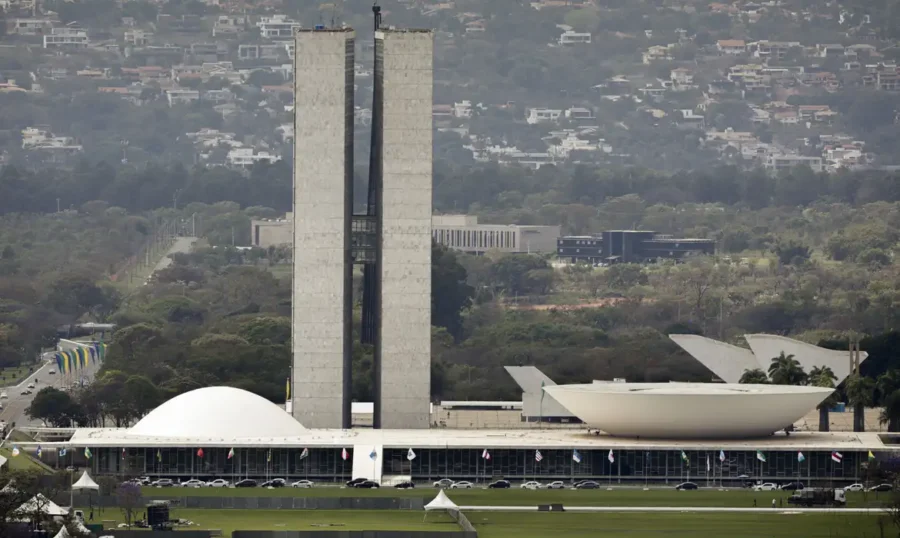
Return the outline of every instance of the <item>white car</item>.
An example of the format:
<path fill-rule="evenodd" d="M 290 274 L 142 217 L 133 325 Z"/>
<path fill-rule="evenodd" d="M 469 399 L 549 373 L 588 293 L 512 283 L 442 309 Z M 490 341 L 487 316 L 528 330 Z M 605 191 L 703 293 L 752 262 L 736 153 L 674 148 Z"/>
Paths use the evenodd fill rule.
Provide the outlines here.
<path fill-rule="evenodd" d="M 181 482 L 181 487 L 190 488 L 198 488 L 206 486 L 206 483 L 198 479 L 191 479 L 182 483 Z"/>
<path fill-rule="evenodd" d="M 36 388 L 35 387 L 35 383 L 32 382 L 27 385 L 27 388 L 32 389 Z"/>
<path fill-rule="evenodd" d="M 779 488 L 776 484 L 772 483 L 764 483 L 753 486 L 753 491 L 775 491 Z"/>
<path fill-rule="evenodd" d="M 300 480 L 292 483 L 289 485 L 293 488 L 312 488 L 314 484 L 312 481 L 303 479 L 305 480 Z"/>
<path fill-rule="evenodd" d="M 224 479 L 216 479 L 211 481 L 206 484 L 207 487 L 218 488 L 226 488 L 230 486 L 230 482 Z"/>
<path fill-rule="evenodd" d="M 855 483 L 845 487 L 844 490 L 846 492 L 855 492 L 864 491 L 865 489 L 864 485 L 859 483 Z"/>
<path fill-rule="evenodd" d="M 32 394 L 32 391 L 30 389 L 26 388 L 21 393 L 21 395 L 28 395 Z"/>
<path fill-rule="evenodd" d="M 8 399 L 8 393 L 4 391 L 5 392 L 0 392 L 0 399 Z"/>
<path fill-rule="evenodd" d="M 565 489 L 566 487 L 565 483 L 562 481 L 554 481 L 549 483 L 544 486 L 543 485 L 544 489 Z"/>
<path fill-rule="evenodd" d="M 450 479 L 445 478 L 434 482 L 432 487 L 439 488 L 451 488 L 454 483 L 454 481 Z"/>
<path fill-rule="evenodd" d="M 521 484 L 520 488 L 523 489 L 527 489 L 534 490 L 542 488 L 543 486 L 540 482 L 534 481 L 529 481 L 522 484 Z"/>
<path fill-rule="evenodd" d="M 452 489 L 472 489 L 474 486 L 474 484 L 470 482 L 466 481 L 461 481 L 453 483 L 450 487 Z"/>

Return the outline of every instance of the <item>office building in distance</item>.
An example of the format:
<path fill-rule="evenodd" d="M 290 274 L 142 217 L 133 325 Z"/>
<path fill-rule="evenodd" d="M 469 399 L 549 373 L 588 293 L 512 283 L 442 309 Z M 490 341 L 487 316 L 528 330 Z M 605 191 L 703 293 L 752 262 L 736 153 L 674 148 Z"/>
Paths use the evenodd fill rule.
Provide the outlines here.
<path fill-rule="evenodd" d="M 588 236 L 568 236 L 560 237 L 557 242 L 557 256 L 561 260 L 573 263 L 584 262 L 595 264 L 634 263 L 647 263 L 662 259 L 674 259 L 679 260 L 694 256 L 715 254 L 715 241 L 710 239 L 680 238 L 645 230 L 614 230 Z"/>
<path fill-rule="evenodd" d="M 435 242 L 453 249 L 474 254 L 483 254 L 489 251 L 497 251 L 507 253 L 551 253 L 555 251 L 560 234 L 560 226 L 478 224 L 478 216 L 462 215 L 435 215 L 432 220 L 432 237 Z"/>

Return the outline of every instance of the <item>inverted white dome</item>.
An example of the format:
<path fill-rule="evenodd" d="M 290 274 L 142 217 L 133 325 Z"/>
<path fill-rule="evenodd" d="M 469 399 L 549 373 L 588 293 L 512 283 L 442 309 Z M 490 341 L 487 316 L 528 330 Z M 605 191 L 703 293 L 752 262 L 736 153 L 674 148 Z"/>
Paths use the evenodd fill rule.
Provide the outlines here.
<path fill-rule="evenodd" d="M 544 387 L 544 391 L 584 422 L 614 436 L 665 439 L 694 438 L 716 439 L 725 438 L 745 438 L 765 436 L 791 425 L 831 394 L 834 389 L 806 386 L 716 384 L 710 383 L 596 383 L 584 385 L 561 385 Z"/>
<path fill-rule="evenodd" d="M 148 414 L 129 430 L 131 435 L 152 437 L 217 438 L 246 438 L 289 437 L 300 435 L 305 431 L 304 427 L 280 407 L 253 393 L 232 387 L 207 387 L 184 393 L 164 403 Z"/>

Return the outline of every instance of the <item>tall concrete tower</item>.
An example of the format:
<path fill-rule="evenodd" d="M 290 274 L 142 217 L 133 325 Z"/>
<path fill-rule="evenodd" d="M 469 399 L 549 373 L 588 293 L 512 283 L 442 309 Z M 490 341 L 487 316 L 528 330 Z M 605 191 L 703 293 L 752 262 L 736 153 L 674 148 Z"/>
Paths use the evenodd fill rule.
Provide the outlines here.
<path fill-rule="evenodd" d="M 291 385 L 292 414 L 305 426 L 315 428 L 349 428 L 351 424 L 352 287 L 351 227 L 353 192 L 354 61 L 355 32 L 349 29 L 318 29 L 300 30 L 295 36 L 295 118 L 293 216 L 292 370 Z"/>
<path fill-rule="evenodd" d="M 375 33 L 375 55 L 373 129 L 381 130 L 372 149 L 381 159 L 374 159 L 376 182 L 376 208 L 379 236 L 376 265 L 379 278 L 378 323 L 375 364 L 376 376 L 375 426 L 386 428 L 425 428 L 429 427 L 431 319 L 432 110 L 433 78 L 433 33 L 429 30 L 379 30 Z"/>

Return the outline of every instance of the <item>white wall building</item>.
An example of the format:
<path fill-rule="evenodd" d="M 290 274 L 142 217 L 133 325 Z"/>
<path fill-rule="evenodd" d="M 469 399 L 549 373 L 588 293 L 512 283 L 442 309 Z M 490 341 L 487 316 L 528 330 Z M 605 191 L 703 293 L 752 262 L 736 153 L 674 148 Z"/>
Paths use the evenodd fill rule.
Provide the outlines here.
<path fill-rule="evenodd" d="M 257 152 L 252 148 L 235 148 L 229 151 L 226 159 L 229 166 L 244 168 L 248 168 L 259 162 L 273 163 L 282 159 L 278 156 L 264 151 Z"/>
<path fill-rule="evenodd" d="M 50 48 L 73 49 L 87 48 L 90 42 L 86 30 L 71 28 L 52 28 L 50 35 L 43 35 L 43 48 Z"/>
<path fill-rule="evenodd" d="M 562 33 L 559 38 L 558 43 L 562 45 L 590 44 L 592 37 L 590 33 L 583 33 L 569 30 Z"/>
<path fill-rule="evenodd" d="M 558 121 L 563 112 L 561 109 L 532 108 L 527 110 L 526 121 L 529 124 L 536 124 L 553 122 Z"/>
<path fill-rule="evenodd" d="M 257 26 L 260 32 L 260 36 L 267 39 L 291 39 L 296 29 L 301 27 L 300 23 L 289 18 L 285 15 L 279 14 L 268 17 L 262 17 Z"/>

